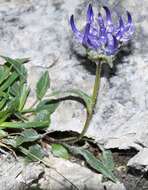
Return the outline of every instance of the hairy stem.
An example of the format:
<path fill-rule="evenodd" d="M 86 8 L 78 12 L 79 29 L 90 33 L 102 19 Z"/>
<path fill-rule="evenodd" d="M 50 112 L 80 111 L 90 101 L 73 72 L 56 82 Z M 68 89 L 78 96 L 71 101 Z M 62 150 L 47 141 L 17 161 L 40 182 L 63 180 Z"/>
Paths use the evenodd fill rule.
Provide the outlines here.
<path fill-rule="evenodd" d="M 92 103 L 91 110 L 90 112 L 87 112 L 87 117 L 85 122 L 84 127 L 78 139 L 79 140 L 84 136 L 87 131 L 89 127 L 90 122 L 92 118 L 94 110 L 96 104 L 97 98 L 99 92 L 101 79 L 101 69 L 102 65 L 101 62 L 96 62 L 96 74 L 94 86 L 91 101 L 92 99 Z"/>

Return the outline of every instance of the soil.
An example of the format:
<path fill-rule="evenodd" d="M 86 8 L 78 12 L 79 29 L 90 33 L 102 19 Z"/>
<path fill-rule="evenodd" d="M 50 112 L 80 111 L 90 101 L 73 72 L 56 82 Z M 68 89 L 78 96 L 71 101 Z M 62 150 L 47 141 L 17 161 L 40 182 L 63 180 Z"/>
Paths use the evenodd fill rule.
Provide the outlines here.
<path fill-rule="evenodd" d="M 112 152 L 113 158 L 115 165 L 116 170 L 115 173 L 120 182 L 121 182 L 125 185 L 126 189 L 127 190 L 148 190 L 148 173 L 143 173 L 140 171 L 133 168 L 131 168 L 127 167 L 127 164 L 130 159 L 135 155 L 137 154 L 137 151 L 134 149 L 127 150 L 123 150 L 113 149 Z M 89 139 L 84 139 L 86 140 L 80 142 L 75 146 L 85 146 L 89 151 L 93 153 L 95 157 L 99 158 L 101 151 L 97 145 L 93 143 L 93 141 Z M 70 160 L 77 163 L 85 165 L 84 164 L 84 159 L 83 159 L 80 157 L 71 156 Z M 50 135 L 50 139 L 51 137 L 53 138 L 60 139 L 61 135 L 61 133 L 52 133 L 52 135 Z M 62 133 L 62 137 L 67 137 L 67 133 Z M 108 190 L 108 189 L 104 187 L 104 190 Z M 86 142 L 87 140 L 87 144 Z"/>
<path fill-rule="evenodd" d="M 116 174 L 119 180 L 125 185 L 126 189 L 127 190 L 148 190 L 148 175 L 147 173 L 143 173 L 140 171 L 133 168 L 130 168 L 126 166 L 129 159 L 134 156 L 137 152 L 134 150 L 125 150 L 123 151 L 113 151 L 114 163 L 115 161 L 116 167 L 117 169 Z"/>
<path fill-rule="evenodd" d="M 127 167 L 127 164 L 130 159 L 135 155 L 137 154 L 137 151 L 135 149 L 123 150 L 114 149 L 112 150 L 114 162 L 115 164 L 116 172 L 115 172 L 118 179 L 125 185 L 126 189 L 127 190 L 148 190 L 148 173 L 144 173 L 136 169 Z M 93 153 L 98 159 L 101 153 L 101 152 L 96 144 L 95 144 L 91 141 L 89 141 L 90 139 L 87 141 L 89 142 L 88 147 L 89 151 Z M 78 163 L 84 162 L 79 158 L 77 158 L 72 156 L 70 160 Z M 57 137 L 57 134 L 60 134 L 60 138 L 61 138 L 61 134 L 65 137 L 66 135 L 70 133 L 54 133 L 50 136 L 58 138 Z M 79 142 L 78 146 L 85 146 L 85 141 L 81 141 L 83 142 Z M 105 190 L 107 190 L 106 188 Z"/>
<path fill-rule="evenodd" d="M 115 173 L 117 177 L 120 181 L 121 182 L 125 185 L 126 189 L 127 190 L 148 190 L 148 173 L 143 173 L 139 170 L 135 170 L 137 169 L 127 167 L 127 164 L 130 159 L 135 155 L 137 154 L 137 151 L 135 149 L 125 150 L 121 150 L 115 149 L 113 150 L 112 151 L 113 159 L 114 161 L 116 170 Z M 96 145 L 92 144 L 90 144 L 89 150 L 97 157 L 99 158 L 100 153 L 101 153 L 98 149 Z M 105 190 L 107 190 L 106 188 Z"/>

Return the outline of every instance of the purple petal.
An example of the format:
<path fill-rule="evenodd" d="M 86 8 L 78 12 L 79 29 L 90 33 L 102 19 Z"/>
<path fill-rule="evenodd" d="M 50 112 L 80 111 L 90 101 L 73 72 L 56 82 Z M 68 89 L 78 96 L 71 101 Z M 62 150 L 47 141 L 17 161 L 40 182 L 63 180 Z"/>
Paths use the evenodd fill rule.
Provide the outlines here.
<path fill-rule="evenodd" d="M 106 21 L 108 25 L 111 25 L 112 23 L 111 13 L 108 7 L 105 6 L 103 7 L 106 13 Z"/>
<path fill-rule="evenodd" d="M 117 39 L 123 42 L 128 42 L 131 38 L 135 30 L 134 26 L 132 22 L 132 18 L 130 13 L 127 11 L 127 14 L 128 20 L 127 24 L 121 27 L 119 32 L 116 34 Z"/>
<path fill-rule="evenodd" d="M 119 28 L 117 30 L 115 35 L 118 41 L 124 34 L 125 30 L 124 22 L 121 16 L 120 15 L 119 22 Z"/>
<path fill-rule="evenodd" d="M 92 48 L 96 50 L 97 49 L 101 47 L 101 43 L 98 37 L 96 36 L 89 35 L 88 38 L 88 45 L 92 47 Z"/>
<path fill-rule="evenodd" d="M 124 34 L 124 32 L 122 32 L 119 30 L 116 35 L 115 35 L 117 40 L 120 40 Z"/>
<path fill-rule="evenodd" d="M 128 20 L 126 31 L 127 29 L 131 36 L 134 32 L 135 30 L 135 28 L 133 24 L 131 15 L 127 10 L 127 14 Z"/>
<path fill-rule="evenodd" d="M 108 36 L 107 34 L 108 40 L 107 45 L 105 51 L 107 55 L 111 55 L 115 54 L 115 53 L 117 50 L 118 46 L 118 42 L 116 38 L 116 37 L 109 33 Z"/>
<path fill-rule="evenodd" d="M 83 39 L 82 44 L 85 46 L 89 45 L 88 44 L 88 37 L 90 29 L 90 23 L 87 23 L 85 27 Z"/>
<path fill-rule="evenodd" d="M 95 49 L 95 50 L 101 46 L 99 39 L 97 35 L 98 33 L 95 32 L 97 31 L 94 32 L 91 27 L 91 24 L 89 23 L 87 23 L 85 27 L 84 35 L 83 40 L 83 45 L 89 48 L 94 49 Z"/>
<path fill-rule="evenodd" d="M 122 32 L 124 29 L 124 22 L 121 16 L 120 15 L 119 22 L 119 27 Z"/>
<path fill-rule="evenodd" d="M 126 11 L 128 19 L 128 25 L 131 25 L 132 23 L 132 19 L 131 14 L 127 11 Z"/>
<path fill-rule="evenodd" d="M 100 27 L 106 27 L 104 25 L 104 21 L 102 16 L 100 12 L 98 15 L 98 22 Z"/>
<path fill-rule="evenodd" d="M 87 22 L 89 22 L 89 23 L 93 21 L 94 15 L 93 10 L 91 4 L 89 4 L 87 12 Z"/>
<path fill-rule="evenodd" d="M 99 12 L 98 17 L 98 23 L 100 27 L 99 34 L 99 36 L 100 42 L 104 44 L 105 42 L 106 44 L 106 28 L 105 27 L 103 18 L 101 14 Z"/>
<path fill-rule="evenodd" d="M 81 32 L 79 31 L 78 30 L 75 25 L 74 18 L 73 14 L 70 18 L 70 23 L 72 30 L 76 36 L 81 42 L 83 37 L 83 36 Z"/>
<path fill-rule="evenodd" d="M 98 31 L 98 27 L 92 24 L 90 24 L 90 34 L 93 35 L 98 35 L 99 29 Z"/>
<path fill-rule="evenodd" d="M 105 29 L 104 28 L 100 28 L 100 30 L 99 39 L 102 44 L 106 44 L 107 42 L 107 34 Z"/>
<path fill-rule="evenodd" d="M 124 32 L 128 32 L 128 31 L 130 28 L 132 24 L 132 19 L 131 15 L 128 11 L 126 12 L 127 14 L 128 21 L 124 30 L 126 31 Z"/>

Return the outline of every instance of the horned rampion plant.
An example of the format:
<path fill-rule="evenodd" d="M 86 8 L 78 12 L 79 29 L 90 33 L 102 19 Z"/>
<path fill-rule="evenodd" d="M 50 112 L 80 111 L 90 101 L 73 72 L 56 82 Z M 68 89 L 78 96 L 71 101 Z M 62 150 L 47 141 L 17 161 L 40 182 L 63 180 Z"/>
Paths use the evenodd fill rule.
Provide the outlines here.
<path fill-rule="evenodd" d="M 0 66 L 0 154 L 7 154 L 7 150 L 9 151 L 17 158 L 16 152 L 21 152 L 31 161 L 39 161 L 49 167 L 51 167 L 44 158 L 47 154 L 43 148 L 43 144 L 48 143 L 52 144 L 52 151 L 54 155 L 66 159 L 70 159 L 69 154 L 80 155 L 84 158 L 89 166 L 99 172 L 105 177 L 116 183 L 117 180 L 113 173 L 114 169 L 114 165 L 111 152 L 104 150 L 101 146 L 102 154 L 99 160 L 88 150 L 82 147 L 75 146 L 75 143 L 81 140 L 84 136 L 92 119 L 100 87 L 101 75 L 101 69 L 103 64 L 106 63 L 110 64 L 120 49 L 130 41 L 134 32 L 134 27 L 131 15 L 128 11 L 126 12 L 127 18 L 126 22 L 123 17 L 118 15 L 118 23 L 114 24 L 111 12 L 108 7 L 103 7 L 106 15 L 105 19 L 100 12 L 95 17 L 91 4 L 89 4 L 86 16 L 86 22 L 81 30 L 78 30 L 75 23 L 73 14 L 70 18 L 70 25 L 74 35 L 79 43 L 86 48 L 86 55 L 90 60 L 96 64 L 96 75 L 92 95 L 90 96 L 81 90 L 71 89 L 63 92 L 56 90 L 48 96 L 45 96 L 47 91 L 50 86 L 50 80 L 48 71 L 45 71 L 36 84 L 36 97 L 32 105 L 27 106 L 28 99 L 30 92 L 30 88 L 27 83 L 27 71 L 23 64 L 29 61 L 28 59 L 12 59 L 8 57 L 2 56 L 6 63 Z M 59 139 L 50 138 L 50 134 L 47 129 L 50 127 L 50 119 L 51 115 L 59 105 L 62 99 L 58 97 L 60 94 L 76 96 L 82 99 L 85 104 L 87 112 L 87 117 L 83 128 L 79 136 Z M 70 146 L 69 143 L 73 143 L 73 146 Z M 78 189 L 74 184 L 72 185 L 77 189 Z"/>

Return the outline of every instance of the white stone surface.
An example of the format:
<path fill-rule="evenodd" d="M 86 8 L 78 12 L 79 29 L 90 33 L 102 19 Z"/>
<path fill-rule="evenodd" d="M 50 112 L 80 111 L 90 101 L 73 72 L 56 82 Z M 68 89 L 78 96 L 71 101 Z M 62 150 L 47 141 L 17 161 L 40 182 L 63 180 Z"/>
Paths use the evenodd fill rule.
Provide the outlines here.
<path fill-rule="evenodd" d="M 147 158 L 148 152 L 148 148 L 144 148 L 140 151 L 139 152 L 138 154 L 137 154 L 131 159 L 130 160 L 128 163 L 128 166 L 130 166 L 143 171 L 147 172 L 148 168 L 148 156 Z"/>
<path fill-rule="evenodd" d="M 125 190 L 124 185 L 119 182 L 115 183 L 111 182 L 102 182 L 102 175 L 96 173 L 77 163 L 71 162 L 67 160 L 56 158 L 51 155 L 45 159 L 46 163 L 52 167 L 45 167 L 39 163 L 35 163 L 25 164 L 21 159 L 17 160 L 12 159 L 11 157 L 7 158 L 0 158 L 0 190 L 24 190 L 33 189 L 37 189 L 50 190 L 48 189 L 57 190 L 69 190 L 73 189 L 86 190 L 104 190 L 104 186 L 106 186 L 107 190 Z"/>
<path fill-rule="evenodd" d="M 34 84 L 39 76 L 42 70 L 48 69 L 52 80 L 51 90 L 55 89 L 62 89 L 74 87 L 90 93 L 94 80 L 94 73 L 91 72 L 93 65 L 88 67 L 88 63 L 85 59 L 81 59 L 77 57 L 73 50 L 76 45 L 72 43 L 72 33 L 69 26 L 68 21 L 70 15 L 76 13 L 79 20 L 81 12 L 86 10 L 87 1 L 85 0 L 34 0 L 18 0 L 6 1 L 2 0 L 0 6 L 0 53 L 12 57 L 31 57 L 31 61 L 27 66 L 29 70 L 29 80 L 30 84 Z M 139 150 L 148 146 L 147 136 L 148 130 L 148 67 L 148 55 L 147 51 L 148 47 L 148 26 L 147 22 L 148 18 L 148 1 L 132 0 L 92 1 L 97 2 L 100 6 L 102 2 L 112 5 L 110 6 L 115 10 L 123 13 L 125 9 L 129 10 L 133 16 L 136 28 L 136 32 L 133 41 L 132 51 L 126 50 L 125 56 L 120 57 L 113 71 L 112 77 L 108 71 L 104 71 L 108 77 L 102 76 L 102 86 L 97 105 L 95 114 L 88 131 L 86 135 L 93 138 L 99 143 L 104 143 L 109 148 L 127 149 L 133 147 Z M 68 101 L 62 103 L 52 118 L 51 131 L 56 130 L 70 130 L 80 132 L 83 126 L 85 118 L 85 112 L 83 106 L 78 103 Z M 76 50 L 82 52 L 82 48 L 76 48 Z"/>
<path fill-rule="evenodd" d="M 44 170 L 42 166 L 38 164 L 30 163 L 32 164 L 26 165 L 24 163 L 21 159 L 17 160 L 15 160 L 9 157 L 10 158 L 2 158 L 1 156 L 0 163 L 0 189 L 3 190 L 17 190 L 26 189 L 31 186 L 32 183 L 37 182 L 44 172 Z"/>

